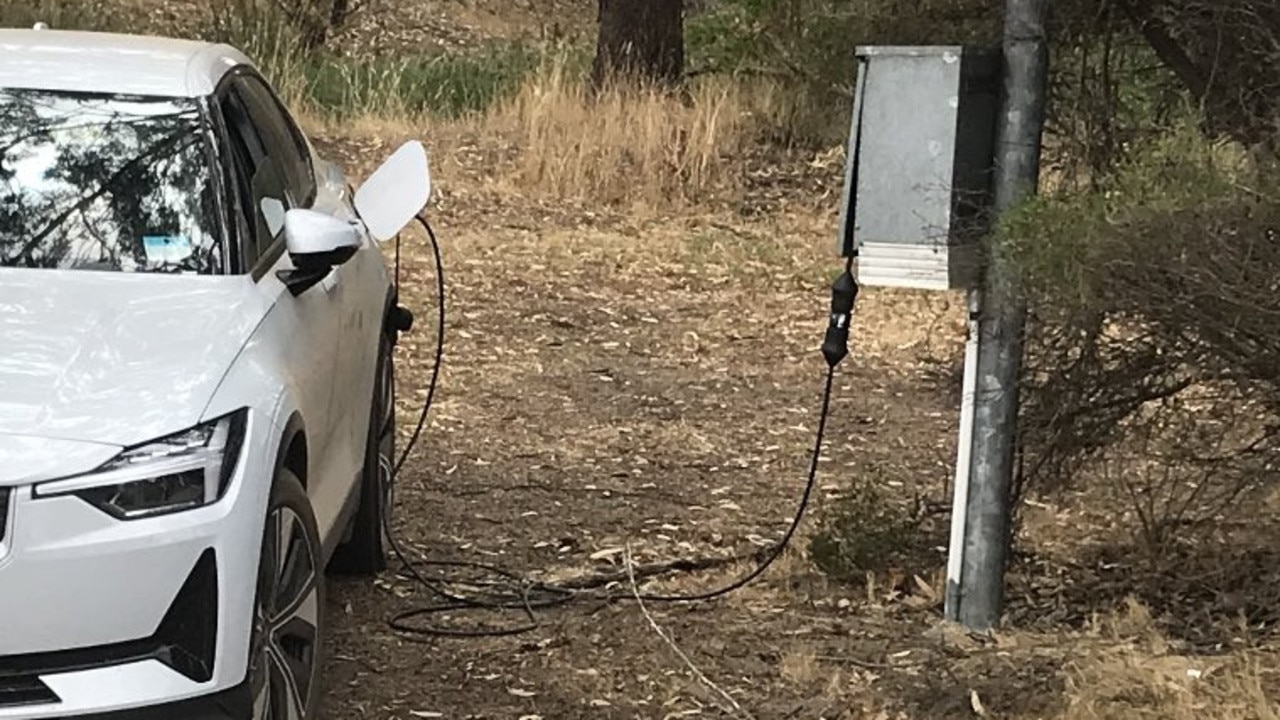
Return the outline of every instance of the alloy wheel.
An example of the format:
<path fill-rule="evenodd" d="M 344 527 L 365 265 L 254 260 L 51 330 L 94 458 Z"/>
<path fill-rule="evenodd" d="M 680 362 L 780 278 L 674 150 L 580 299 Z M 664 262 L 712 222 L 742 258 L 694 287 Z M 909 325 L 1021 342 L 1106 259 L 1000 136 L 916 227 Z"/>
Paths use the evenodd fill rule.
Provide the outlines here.
<path fill-rule="evenodd" d="M 258 582 L 251 674 L 254 703 L 254 720 L 305 720 L 317 668 L 320 603 L 318 570 L 313 548 L 302 520 L 291 507 L 275 507 L 268 518 Z"/>

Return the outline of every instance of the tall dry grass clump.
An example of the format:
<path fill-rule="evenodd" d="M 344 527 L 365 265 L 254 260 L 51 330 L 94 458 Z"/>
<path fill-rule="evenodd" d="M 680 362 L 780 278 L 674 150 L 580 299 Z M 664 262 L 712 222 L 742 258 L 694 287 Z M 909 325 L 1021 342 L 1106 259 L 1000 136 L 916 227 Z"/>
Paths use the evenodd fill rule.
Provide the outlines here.
<path fill-rule="evenodd" d="M 1215 656 L 1181 655 L 1159 631 L 1148 609 L 1131 599 L 1125 608 L 1102 621 L 1097 629 L 1102 645 L 1076 653 L 1067 683 L 1067 706 L 1059 720 L 1280 720 L 1280 707 L 1276 701 L 1280 678 L 1273 653 L 1263 650 L 1240 650 Z"/>
<path fill-rule="evenodd" d="M 733 188 L 741 182 L 742 156 L 751 143 L 754 129 L 752 94 L 741 85 L 717 81 L 694 84 L 681 93 L 650 87 L 640 88 L 616 86 L 593 93 L 578 73 L 571 72 L 562 56 L 543 63 L 525 82 L 512 99 L 501 103 L 479 120 L 487 131 L 503 134 L 513 144 L 515 167 L 510 179 L 522 189 L 561 198 L 587 199 L 609 204 L 642 206 L 654 209 L 695 203 Z"/>

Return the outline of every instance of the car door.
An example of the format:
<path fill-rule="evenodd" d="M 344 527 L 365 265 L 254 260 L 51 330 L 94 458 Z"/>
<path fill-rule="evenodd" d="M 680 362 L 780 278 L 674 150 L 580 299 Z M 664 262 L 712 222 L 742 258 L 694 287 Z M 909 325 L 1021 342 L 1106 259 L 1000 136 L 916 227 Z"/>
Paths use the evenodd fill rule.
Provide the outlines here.
<path fill-rule="evenodd" d="M 378 351 L 390 281 L 380 245 L 363 227 L 349 196 L 350 188 L 334 184 L 331 178 L 317 177 L 316 202 L 311 208 L 355 223 L 362 228 L 363 244 L 352 258 L 334 270 L 329 279 L 334 285 L 331 292 L 338 301 L 339 325 L 334 347 L 337 358 L 331 408 L 339 422 L 334 440 L 344 448 L 344 457 L 350 457 L 353 475 L 361 468 L 365 450 Z M 274 95 L 263 94 L 262 101 L 270 104 L 290 131 L 302 153 L 310 157 L 312 151 L 286 108 Z"/>
<path fill-rule="evenodd" d="M 341 286 L 336 275 L 294 298 L 277 275 L 293 267 L 285 248 L 283 215 L 292 208 L 309 206 L 314 201 L 315 185 L 308 157 L 301 152 L 279 112 L 273 108 L 264 82 L 251 74 L 237 74 L 224 84 L 218 95 L 218 107 L 225 130 L 236 208 L 233 214 L 240 231 L 238 266 L 253 277 L 261 290 L 271 295 L 274 306 L 261 332 L 274 335 L 266 340 L 280 347 L 281 364 L 306 426 L 309 454 L 308 490 L 315 501 L 318 520 L 323 531 L 332 513 L 325 510 L 341 504 L 322 501 L 328 496 L 342 492 L 340 468 L 350 464 L 349 451 L 336 441 L 337 417 L 335 410 L 335 376 L 338 371 L 341 316 Z"/>

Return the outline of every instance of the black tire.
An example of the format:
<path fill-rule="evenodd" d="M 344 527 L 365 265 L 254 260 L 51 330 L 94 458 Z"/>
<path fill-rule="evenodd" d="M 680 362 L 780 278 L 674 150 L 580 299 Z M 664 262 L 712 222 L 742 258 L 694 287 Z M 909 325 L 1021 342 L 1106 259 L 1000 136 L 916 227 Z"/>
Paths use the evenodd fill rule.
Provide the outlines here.
<path fill-rule="evenodd" d="M 320 674 L 323 666 L 325 579 L 321 563 L 322 549 L 315 517 L 309 500 L 299 479 L 287 469 L 281 469 L 273 482 L 264 528 L 254 609 L 254 626 L 250 646 L 249 688 L 254 720 L 273 720 L 297 717 L 307 720 L 315 717 L 320 695 Z M 292 715 L 289 708 L 301 711 Z"/>
<path fill-rule="evenodd" d="M 347 575 L 375 575 L 388 568 L 384 542 L 384 516 L 389 495 L 392 469 L 395 461 L 395 431 L 393 339 L 384 332 L 380 341 L 375 382 L 361 483 L 359 505 L 353 518 L 349 539 L 335 550 L 330 569 L 336 573 Z"/>

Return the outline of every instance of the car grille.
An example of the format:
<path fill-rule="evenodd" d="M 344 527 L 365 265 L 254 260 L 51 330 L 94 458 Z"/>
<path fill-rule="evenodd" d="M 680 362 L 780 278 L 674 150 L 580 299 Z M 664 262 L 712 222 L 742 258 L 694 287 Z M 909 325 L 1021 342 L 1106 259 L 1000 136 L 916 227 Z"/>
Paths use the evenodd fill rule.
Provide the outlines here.
<path fill-rule="evenodd" d="M 0 542 L 3 542 L 7 536 L 7 528 L 9 513 L 9 502 L 11 491 L 9 488 L 0 488 Z"/>

